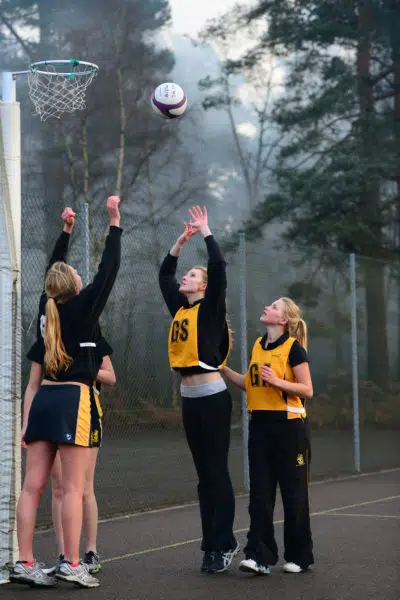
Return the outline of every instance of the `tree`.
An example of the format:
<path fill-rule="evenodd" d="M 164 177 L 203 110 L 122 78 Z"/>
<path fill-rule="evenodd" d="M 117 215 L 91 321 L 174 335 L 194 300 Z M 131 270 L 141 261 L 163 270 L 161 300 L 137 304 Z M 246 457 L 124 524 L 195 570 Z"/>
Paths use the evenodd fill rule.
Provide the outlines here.
<path fill-rule="evenodd" d="M 399 2 L 306 0 L 294 4 L 290 1 L 264 0 L 240 18 L 242 24 L 261 20 L 267 27 L 266 35 L 260 36 L 242 59 L 244 65 L 259 65 L 271 51 L 283 63 L 286 76 L 285 94 L 275 103 L 273 117 L 286 141 L 280 150 L 275 171 L 275 190 L 256 208 L 247 228 L 254 235 L 260 234 L 267 223 L 280 222 L 285 226 L 284 236 L 286 240 L 324 249 L 336 248 L 345 252 L 353 251 L 376 259 L 364 262 L 368 324 L 368 375 L 378 383 L 385 384 L 388 372 L 383 265 L 382 260 L 393 260 L 399 255 L 397 215 L 398 194 L 394 193 L 392 184 L 398 171 L 398 145 L 394 137 L 393 118 L 395 93 L 393 51 L 393 27 L 388 24 L 398 20 Z"/>
<path fill-rule="evenodd" d="M 203 43 L 212 44 L 216 49 L 221 60 L 219 76 L 215 77 L 208 76 L 199 82 L 199 89 L 208 93 L 202 103 L 205 110 L 213 109 L 224 111 L 228 118 L 241 174 L 245 184 L 247 207 L 247 214 L 251 213 L 268 190 L 268 178 L 271 172 L 271 167 L 279 140 L 271 116 L 273 101 L 280 86 L 279 82 L 276 78 L 277 65 L 272 56 L 254 69 L 252 64 L 248 65 L 236 57 L 234 50 L 240 42 L 241 37 L 235 26 L 242 12 L 235 7 L 234 11 L 224 18 L 223 22 L 213 21 L 202 33 Z M 237 107 L 241 106 L 240 89 L 245 85 L 248 97 L 252 98 L 250 104 L 255 122 L 253 135 L 248 139 L 240 132 L 238 120 Z M 227 35 L 227 30 L 237 31 L 232 41 L 232 34 Z"/>

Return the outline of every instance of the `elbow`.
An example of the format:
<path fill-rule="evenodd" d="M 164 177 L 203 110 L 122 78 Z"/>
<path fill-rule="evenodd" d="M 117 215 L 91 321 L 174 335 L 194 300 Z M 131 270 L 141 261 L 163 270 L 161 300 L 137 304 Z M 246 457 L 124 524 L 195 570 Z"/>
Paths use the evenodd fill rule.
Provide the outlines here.
<path fill-rule="evenodd" d="M 313 387 L 311 386 L 307 386 L 305 393 L 303 394 L 305 398 L 310 399 L 313 397 Z"/>
<path fill-rule="evenodd" d="M 109 378 L 109 385 L 113 387 L 116 386 L 117 380 L 115 374 L 111 374 Z"/>

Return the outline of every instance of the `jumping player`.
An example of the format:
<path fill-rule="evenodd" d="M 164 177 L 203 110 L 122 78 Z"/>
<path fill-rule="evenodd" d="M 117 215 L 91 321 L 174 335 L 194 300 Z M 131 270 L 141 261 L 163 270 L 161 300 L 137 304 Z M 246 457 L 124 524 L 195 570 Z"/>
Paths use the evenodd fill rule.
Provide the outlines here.
<path fill-rule="evenodd" d="M 201 547 L 204 553 L 201 570 L 208 573 L 220 573 L 228 569 L 239 547 L 233 533 L 235 506 L 234 494 L 228 469 L 232 400 L 219 371 L 227 359 L 230 349 L 230 334 L 226 319 L 226 265 L 219 246 L 209 228 L 206 208 L 195 206 L 189 212 L 191 219 L 163 261 L 159 274 L 159 283 L 164 299 L 173 318 L 169 333 L 168 346 L 170 366 L 181 374 L 182 417 L 188 444 L 192 454 L 198 477 L 198 489 L 203 537 Z M 179 285 L 175 276 L 179 254 L 185 243 L 198 232 L 204 237 L 209 257 L 207 268 L 196 266 L 183 276 Z"/>

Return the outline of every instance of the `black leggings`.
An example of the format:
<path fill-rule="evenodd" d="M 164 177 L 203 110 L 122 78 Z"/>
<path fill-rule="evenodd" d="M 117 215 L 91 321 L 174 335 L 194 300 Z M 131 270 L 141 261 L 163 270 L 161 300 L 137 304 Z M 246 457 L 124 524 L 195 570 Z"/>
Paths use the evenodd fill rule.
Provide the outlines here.
<path fill-rule="evenodd" d="M 275 504 L 277 485 L 279 483 L 284 509 L 284 540 L 285 552 L 284 557 L 287 562 L 293 562 L 304 568 L 310 566 L 314 561 L 312 550 L 313 546 L 310 525 L 308 489 L 308 477 L 310 442 L 308 423 L 299 418 L 281 421 L 271 421 L 268 417 L 267 411 L 253 411 L 250 423 L 249 434 L 250 498 L 249 510 L 250 518 L 250 527 L 247 545 L 244 550 L 247 558 L 251 558 L 264 565 L 274 565 L 278 559 L 278 550 L 274 534 L 273 516 Z"/>
<path fill-rule="evenodd" d="M 236 541 L 233 532 L 233 525 L 235 509 L 235 498 L 228 468 L 228 452 L 229 454 L 232 399 L 227 389 L 223 391 L 206 397 L 191 398 L 182 397 L 182 416 L 188 444 L 192 454 L 198 477 L 198 490 L 203 536 L 201 548 L 204 551 L 227 551 L 236 547 Z"/>

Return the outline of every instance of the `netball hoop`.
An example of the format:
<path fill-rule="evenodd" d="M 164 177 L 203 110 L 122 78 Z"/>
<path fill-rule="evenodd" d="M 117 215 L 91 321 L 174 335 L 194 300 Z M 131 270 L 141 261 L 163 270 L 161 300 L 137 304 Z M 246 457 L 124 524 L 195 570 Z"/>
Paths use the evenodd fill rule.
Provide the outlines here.
<path fill-rule="evenodd" d="M 63 113 L 69 113 L 79 110 L 84 110 L 86 106 L 86 90 L 96 77 L 99 69 L 96 64 L 72 59 L 70 60 L 49 60 L 32 63 L 29 67 L 28 75 L 29 95 L 34 105 L 36 113 L 43 122 L 50 117 L 60 118 Z"/>

